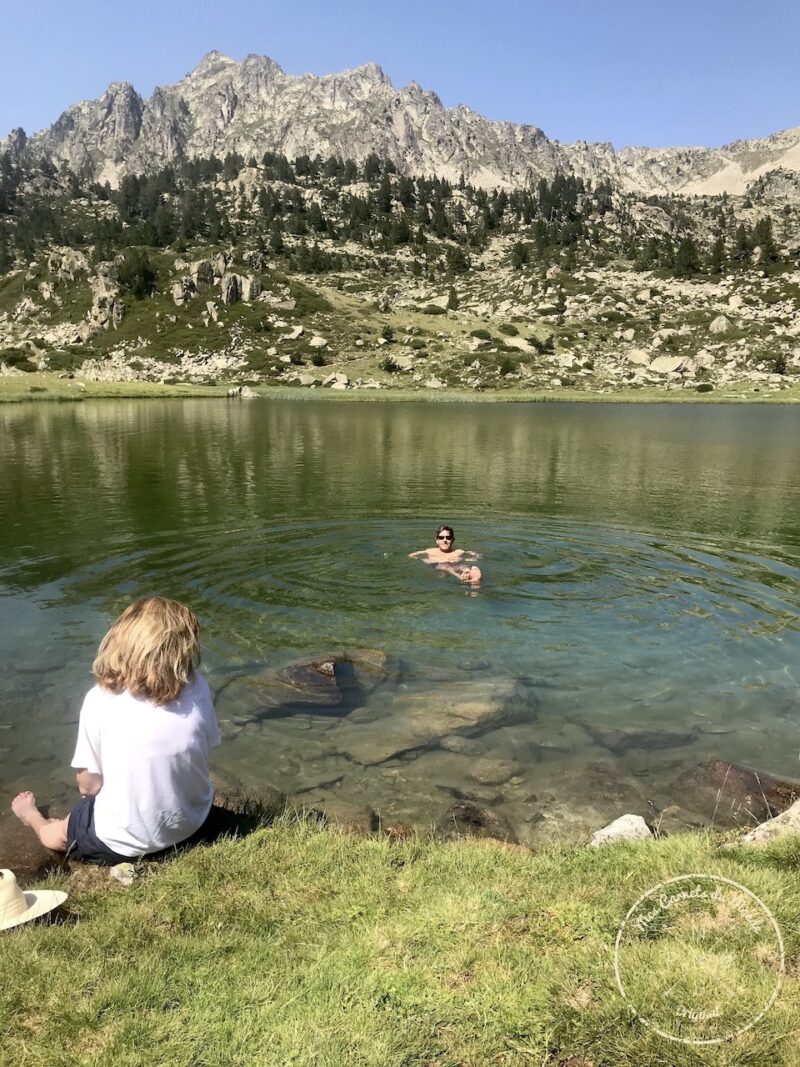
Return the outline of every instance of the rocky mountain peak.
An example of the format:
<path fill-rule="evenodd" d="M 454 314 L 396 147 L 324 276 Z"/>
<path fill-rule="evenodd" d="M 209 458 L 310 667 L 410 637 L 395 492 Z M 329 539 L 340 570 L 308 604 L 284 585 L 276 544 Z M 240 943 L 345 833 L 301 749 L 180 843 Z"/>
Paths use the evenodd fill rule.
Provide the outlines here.
<path fill-rule="evenodd" d="M 380 66 L 374 62 L 370 62 L 361 65 L 349 73 L 377 85 L 392 87 L 391 79 L 386 75 Z"/>
<path fill-rule="evenodd" d="M 211 50 L 203 56 L 199 63 L 193 70 L 188 77 L 207 74 L 210 72 L 215 72 L 224 66 L 236 65 L 234 60 L 217 50 Z"/>
<path fill-rule="evenodd" d="M 28 140 L 25 130 L 18 126 L 10 132 L 5 142 L 6 149 L 13 154 L 20 154 L 26 147 Z"/>

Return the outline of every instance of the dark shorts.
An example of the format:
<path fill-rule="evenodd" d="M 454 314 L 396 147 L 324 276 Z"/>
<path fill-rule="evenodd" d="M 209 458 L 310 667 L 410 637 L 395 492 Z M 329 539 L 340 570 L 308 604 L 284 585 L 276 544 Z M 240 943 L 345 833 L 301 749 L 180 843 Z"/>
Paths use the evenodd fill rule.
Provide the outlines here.
<path fill-rule="evenodd" d="M 100 865 L 112 866 L 121 863 L 134 861 L 139 857 L 121 855 L 113 851 L 97 837 L 94 827 L 94 796 L 81 798 L 71 810 L 68 817 L 66 857 Z M 224 835 L 236 835 L 238 827 L 236 815 L 212 803 L 209 814 L 202 826 L 186 840 L 177 845 L 156 853 L 145 854 L 149 860 L 160 859 L 173 855 L 176 850 L 202 843 L 210 843 Z"/>
<path fill-rule="evenodd" d="M 101 865 L 114 865 L 125 862 L 130 862 L 133 857 L 117 854 L 102 842 L 96 835 L 94 828 L 94 796 L 83 796 L 71 810 L 68 819 L 66 855 L 68 859 L 79 859 Z"/>

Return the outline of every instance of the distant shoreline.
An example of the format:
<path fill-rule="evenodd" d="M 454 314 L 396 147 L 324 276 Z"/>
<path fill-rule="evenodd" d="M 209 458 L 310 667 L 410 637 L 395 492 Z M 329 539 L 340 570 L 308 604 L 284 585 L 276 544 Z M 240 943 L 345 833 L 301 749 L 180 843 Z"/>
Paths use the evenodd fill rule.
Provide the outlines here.
<path fill-rule="evenodd" d="M 779 390 L 755 389 L 752 383 L 744 382 L 704 393 L 680 389 L 647 388 L 597 392 L 562 388 L 557 390 L 501 390 L 493 391 L 406 389 L 360 389 L 332 391 L 328 389 L 259 384 L 249 386 L 262 398 L 285 399 L 304 401 L 321 399 L 350 402 L 508 403 L 623 403 L 732 404 L 753 403 L 800 404 L 800 384 Z M 228 391 L 239 383 L 227 383 L 207 386 L 184 383 L 165 384 L 139 381 L 90 381 L 77 378 L 67 379 L 45 374 L 0 377 L 0 404 L 33 401 L 77 402 L 92 399 L 214 399 L 227 398 Z M 236 402 L 250 402 L 239 398 L 230 398 Z"/>

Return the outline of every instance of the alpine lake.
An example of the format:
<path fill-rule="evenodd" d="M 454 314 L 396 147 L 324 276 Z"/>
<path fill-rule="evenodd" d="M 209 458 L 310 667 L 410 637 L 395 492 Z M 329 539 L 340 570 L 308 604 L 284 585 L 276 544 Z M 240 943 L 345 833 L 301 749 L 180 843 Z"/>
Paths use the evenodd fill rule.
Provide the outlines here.
<path fill-rule="evenodd" d="M 759 805 L 726 800 L 718 769 L 731 763 L 787 780 L 798 776 L 800 644 L 800 407 L 755 405 L 515 404 L 193 399 L 14 404 L 0 407 L 0 734 L 1 836 L 11 834 L 10 797 L 27 787 L 54 813 L 65 813 L 76 797 L 71 761 L 79 713 L 97 643 L 118 613 L 136 597 L 157 593 L 187 602 L 201 619 L 204 662 L 225 741 L 212 755 L 215 774 L 234 792 L 279 791 L 299 807 L 320 808 L 349 824 L 447 830 L 462 824 L 530 845 L 556 839 L 579 839 L 627 811 L 669 828 L 756 821 Z M 445 521 L 455 526 L 456 546 L 481 553 L 484 579 L 476 589 L 407 556 L 434 543 L 434 528 Z"/>

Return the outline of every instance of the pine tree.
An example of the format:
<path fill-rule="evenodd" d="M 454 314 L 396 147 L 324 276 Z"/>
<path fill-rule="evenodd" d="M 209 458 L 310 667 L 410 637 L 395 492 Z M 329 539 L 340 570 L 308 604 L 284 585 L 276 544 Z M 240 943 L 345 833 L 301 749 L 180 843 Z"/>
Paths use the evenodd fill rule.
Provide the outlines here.
<path fill-rule="evenodd" d="M 371 182 L 381 174 L 381 167 L 379 157 L 374 153 L 370 153 L 367 158 L 364 165 L 364 181 Z"/>
<path fill-rule="evenodd" d="M 279 255 L 284 252 L 285 246 L 280 222 L 276 218 L 273 222 L 270 229 L 270 240 L 269 244 L 270 250 L 274 255 Z"/>
<path fill-rule="evenodd" d="M 391 213 L 392 207 L 392 192 L 391 181 L 387 173 L 383 173 L 376 198 L 376 203 L 379 210 L 385 214 Z"/>
<path fill-rule="evenodd" d="M 455 287 L 451 286 L 448 296 L 447 307 L 448 310 L 456 310 L 459 308 L 460 304 Z"/>
<path fill-rule="evenodd" d="M 150 296 L 155 288 L 157 275 L 152 263 L 146 253 L 142 249 L 132 248 L 125 252 L 122 263 L 118 266 L 118 277 L 121 288 L 129 292 L 137 299 L 143 299 Z"/>
<path fill-rule="evenodd" d="M 718 236 L 713 245 L 710 252 L 708 266 L 709 272 L 713 275 L 719 275 L 723 272 L 725 263 L 725 242 L 723 237 Z"/>
<path fill-rule="evenodd" d="M 750 235 L 746 226 L 742 223 L 737 228 L 735 234 L 735 243 L 732 258 L 741 263 L 747 262 L 751 256 L 752 246 Z"/>
<path fill-rule="evenodd" d="M 753 244 L 761 249 L 761 262 L 768 264 L 776 262 L 779 258 L 777 247 L 774 241 L 772 230 L 772 221 L 768 218 L 762 218 L 756 224 L 753 231 Z"/>
<path fill-rule="evenodd" d="M 529 251 L 527 246 L 523 242 L 519 241 L 512 246 L 511 257 L 512 267 L 517 270 L 521 269 L 529 263 Z"/>
<path fill-rule="evenodd" d="M 673 268 L 675 275 L 679 277 L 686 277 L 691 276 L 699 272 L 700 268 L 699 254 L 694 240 L 690 237 L 686 237 L 680 243 L 675 253 Z"/>

